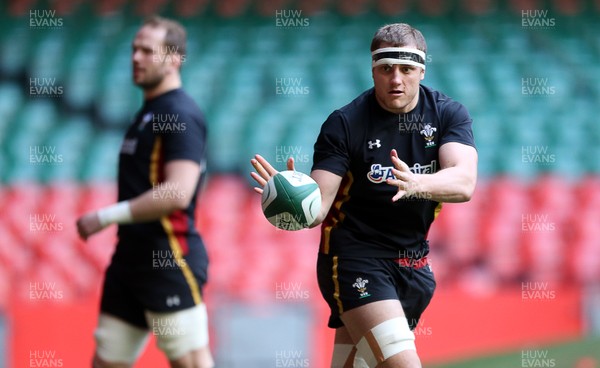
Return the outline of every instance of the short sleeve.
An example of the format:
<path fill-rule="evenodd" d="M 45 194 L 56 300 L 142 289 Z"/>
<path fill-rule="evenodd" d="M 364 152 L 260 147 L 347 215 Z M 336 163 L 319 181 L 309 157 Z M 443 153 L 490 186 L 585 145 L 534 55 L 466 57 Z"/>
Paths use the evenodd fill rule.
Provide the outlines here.
<path fill-rule="evenodd" d="M 475 147 L 475 143 L 472 128 L 472 120 L 466 108 L 461 104 L 455 101 L 454 101 L 448 106 L 447 106 L 442 115 L 443 122 L 445 127 L 443 134 L 440 140 L 440 145 L 451 142 L 456 142 Z"/>
<path fill-rule="evenodd" d="M 340 111 L 336 109 L 327 119 L 322 126 L 316 142 L 314 146 L 313 165 L 312 170 L 322 169 L 340 176 L 344 176 L 349 169 L 350 165 L 349 142 L 349 134 L 347 124 Z"/>
<path fill-rule="evenodd" d="M 164 148 L 164 154 L 165 162 L 176 160 L 191 160 L 199 164 L 204 160 L 206 140 L 206 130 L 203 117 L 188 113 L 178 113 L 177 123 L 173 123 L 171 129 L 164 129 L 158 133 L 162 136 Z"/>

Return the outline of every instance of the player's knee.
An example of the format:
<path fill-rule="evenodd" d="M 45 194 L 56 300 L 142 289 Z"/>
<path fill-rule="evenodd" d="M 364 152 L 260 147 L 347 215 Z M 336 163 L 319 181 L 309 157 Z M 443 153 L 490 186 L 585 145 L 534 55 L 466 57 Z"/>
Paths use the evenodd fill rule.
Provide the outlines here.
<path fill-rule="evenodd" d="M 170 368 L 214 368 L 214 362 L 210 353 L 207 348 L 203 348 L 188 353 L 182 357 L 170 361 Z"/>
<path fill-rule="evenodd" d="M 96 352 L 93 364 L 95 368 L 126 368 L 132 366 L 140 355 L 147 341 L 148 335 L 146 330 L 133 326 L 119 319 L 106 314 L 101 314 L 94 335 L 96 343 Z"/>
<path fill-rule="evenodd" d="M 402 365 L 402 368 L 407 368 L 420 367 L 420 363 L 416 354 L 415 338 L 414 333 L 410 330 L 407 319 L 403 316 L 385 321 L 374 327 L 361 338 L 357 345 L 357 356 L 365 360 L 366 364 L 370 367 L 386 367 L 380 364 L 405 351 L 414 351 L 414 353 L 405 354 L 408 359 L 403 359 L 407 363 Z M 410 357 L 414 355 L 414 358 Z"/>
<path fill-rule="evenodd" d="M 173 362 L 186 361 L 185 357 L 195 351 L 207 350 L 209 338 L 208 332 L 206 307 L 203 303 L 192 308 L 180 311 L 169 313 L 163 313 L 147 312 L 148 325 L 153 326 L 160 326 L 153 330 L 159 349 L 162 350 L 169 360 Z"/>

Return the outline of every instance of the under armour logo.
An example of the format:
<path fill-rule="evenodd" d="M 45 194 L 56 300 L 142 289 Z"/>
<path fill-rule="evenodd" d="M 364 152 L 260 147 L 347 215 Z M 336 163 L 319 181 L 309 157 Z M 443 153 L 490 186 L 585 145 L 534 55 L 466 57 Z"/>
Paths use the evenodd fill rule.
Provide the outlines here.
<path fill-rule="evenodd" d="M 376 139 L 375 142 L 371 141 L 368 141 L 369 149 L 380 148 L 381 146 L 380 139 Z"/>

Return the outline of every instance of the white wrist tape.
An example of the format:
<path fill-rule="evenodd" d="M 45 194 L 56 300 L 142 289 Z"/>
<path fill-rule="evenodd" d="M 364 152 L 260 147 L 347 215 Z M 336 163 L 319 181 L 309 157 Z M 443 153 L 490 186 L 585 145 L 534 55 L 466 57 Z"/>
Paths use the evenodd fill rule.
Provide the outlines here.
<path fill-rule="evenodd" d="M 122 201 L 110 206 L 101 209 L 97 211 L 97 214 L 101 225 L 106 226 L 114 223 L 121 224 L 132 223 L 132 216 L 129 201 Z"/>

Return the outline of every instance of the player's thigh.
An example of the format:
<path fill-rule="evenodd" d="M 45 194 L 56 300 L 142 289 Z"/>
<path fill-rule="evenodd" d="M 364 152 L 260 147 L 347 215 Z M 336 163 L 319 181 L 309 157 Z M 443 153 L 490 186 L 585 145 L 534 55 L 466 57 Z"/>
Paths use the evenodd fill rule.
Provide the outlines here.
<path fill-rule="evenodd" d="M 380 300 L 352 309 L 342 314 L 341 318 L 350 336 L 357 347 L 356 359 L 364 359 L 368 366 L 375 366 L 381 368 L 416 368 L 421 366 L 414 343 L 414 335 L 410 330 L 402 305 L 398 300 Z"/>
<path fill-rule="evenodd" d="M 346 327 L 345 326 L 338 328 L 335 330 L 334 343 L 337 344 L 354 344 L 352 338 L 349 333 Z"/>
<path fill-rule="evenodd" d="M 95 366 L 100 368 L 111 367 L 127 367 L 133 365 L 143 351 L 147 343 L 149 336 L 147 330 L 128 323 L 119 318 L 105 313 L 101 313 L 98 320 L 98 324 L 94 334 L 96 345 L 96 351 L 94 361 Z"/>
<path fill-rule="evenodd" d="M 401 303 L 397 300 L 381 300 L 358 307 L 345 312 L 340 316 L 353 342 L 356 343 L 368 332 L 374 327 L 388 320 L 400 317 L 405 317 Z"/>
<path fill-rule="evenodd" d="M 201 303 L 193 307 L 172 312 L 162 312 L 146 311 L 146 319 L 152 333 L 156 339 L 158 347 L 162 350 L 170 361 L 177 361 L 181 359 L 185 360 L 188 355 L 197 350 L 207 347 L 209 342 L 207 313 L 205 304 Z"/>

